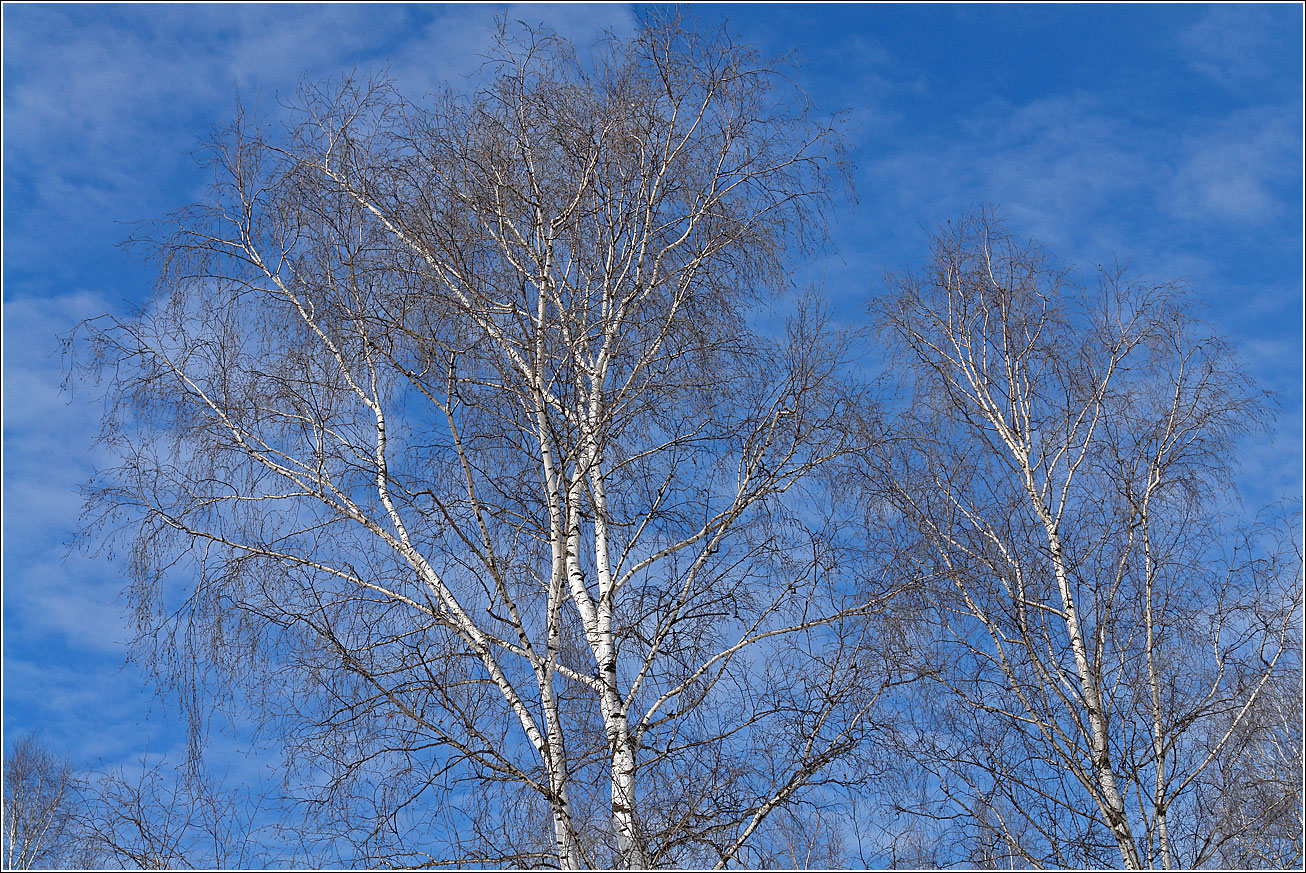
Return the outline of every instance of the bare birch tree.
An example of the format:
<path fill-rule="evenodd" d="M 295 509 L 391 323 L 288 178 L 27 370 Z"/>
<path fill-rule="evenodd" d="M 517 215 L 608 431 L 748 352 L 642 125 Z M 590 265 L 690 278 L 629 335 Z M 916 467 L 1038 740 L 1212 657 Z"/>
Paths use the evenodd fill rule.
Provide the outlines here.
<path fill-rule="evenodd" d="M 869 409 L 864 392 L 842 376 L 851 346 L 800 305 L 777 337 L 757 331 L 753 318 L 788 284 L 794 258 L 820 243 L 840 143 L 775 66 L 721 33 L 704 36 L 652 14 L 629 39 L 610 38 L 585 59 L 556 35 L 503 33 L 478 91 L 408 103 L 385 80 L 354 77 L 302 89 L 283 134 L 243 118 L 210 145 L 211 196 L 143 233 L 163 267 L 160 295 L 138 317 L 93 322 L 81 360 L 107 379 L 110 399 L 103 437 L 123 460 L 91 489 L 94 516 L 130 554 L 139 652 L 191 705 L 240 692 L 288 747 L 315 837 L 347 863 L 434 864 L 449 861 L 556 866 L 729 866 L 773 851 L 792 829 L 770 830 L 770 816 L 825 784 L 854 778 L 848 766 L 886 675 L 858 639 L 884 593 L 859 591 L 842 566 L 825 468 L 862 448 L 846 425 Z"/>
<path fill-rule="evenodd" d="M 1303 863 L 1304 807 L 1303 762 L 1306 758 L 1306 748 L 1303 744 L 1303 679 L 1300 647 L 1284 653 L 1281 666 L 1247 713 L 1237 720 L 1228 715 L 1206 727 L 1216 738 L 1233 727 L 1225 750 L 1194 783 L 1194 797 L 1188 798 L 1178 826 L 1188 829 L 1182 836 L 1191 847 L 1191 866 L 1298 869 Z M 1298 535 L 1280 549 L 1283 554 L 1301 566 L 1300 516 L 1283 518 L 1274 528 L 1282 537 L 1285 527 Z"/>
<path fill-rule="evenodd" d="M 1228 487 L 1240 435 L 1259 425 L 1264 409 L 1227 345 L 1198 323 L 1182 287 L 1133 281 L 1123 270 L 1105 270 L 1096 285 L 1083 285 L 1036 245 L 1019 242 L 988 214 L 949 224 L 935 240 L 932 263 L 923 275 L 898 277 L 875 309 L 915 390 L 892 449 L 880 453 L 876 475 L 886 525 L 900 531 L 900 571 L 926 582 L 914 617 L 917 663 L 931 690 L 903 701 L 914 719 L 896 741 L 931 779 L 916 813 L 960 824 L 972 863 L 1169 868 L 1211 862 L 1210 847 L 1234 820 L 1202 813 L 1198 790 L 1236 753 L 1276 681 L 1297 674 L 1302 576 L 1299 550 L 1265 550 L 1254 538 L 1234 549 Z"/>
<path fill-rule="evenodd" d="M 94 863 L 83 838 L 80 818 L 82 781 L 71 762 L 51 751 L 35 736 L 26 733 L 18 739 L 3 764 L 3 799 L 4 869 L 13 870 L 84 867 Z"/>
<path fill-rule="evenodd" d="M 210 773 L 187 766 L 187 761 L 171 767 L 143 756 L 138 767 L 108 766 L 86 773 L 77 814 L 81 838 L 95 860 L 93 866 L 115 869 L 266 869 L 310 860 L 265 843 L 262 838 L 276 829 L 265 822 L 264 799 L 250 786 L 230 788 Z"/>

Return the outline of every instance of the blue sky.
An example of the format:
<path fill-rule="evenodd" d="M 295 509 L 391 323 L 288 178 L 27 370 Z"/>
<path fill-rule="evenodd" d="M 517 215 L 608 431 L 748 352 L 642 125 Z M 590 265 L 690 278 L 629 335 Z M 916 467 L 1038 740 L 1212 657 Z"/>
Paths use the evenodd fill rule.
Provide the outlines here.
<path fill-rule="evenodd" d="M 833 252 L 806 269 L 848 319 L 883 288 L 883 273 L 921 263 L 932 227 L 981 203 L 999 205 L 1017 234 L 1034 236 L 1081 268 L 1130 258 L 1141 277 L 1190 281 L 1219 330 L 1236 338 L 1253 376 L 1274 394 L 1282 413 L 1270 434 L 1248 441 L 1242 485 L 1249 504 L 1302 493 L 1302 10 L 1291 3 L 1258 6 L 702 5 L 691 12 L 707 23 L 725 16 L 737 38 L 804 61 L 795 78 L 821 111 L 846 111 L 857 200 L 833 214 Z M 94 388 L 61 394 L 60 340 L 79 319 L 144 304 L 152 291 L 153 268 L 116 246 L 138 221 L 196 200 L 207 179 L 190 154 L 211 127 L 231 118 L 235 95 L 265 110 L 292 93 L 300 76 L 323 77 L 343 68 L 388 68 L 410 97 L 475 70 L 496 14 L 551 26 L 583 45 L 607 29 L 630 30 L 633 8 L 619 5 L 122 6 L 5 4 L 3 12 L 3 396 L 4 728 L 7 748 L 18 730 L 37 729 L 79 761 L 118 761 L 175 748 L 180 734 L 151 697 L 140 669 L 123 665 L 124 621 L 118 556 L 67 551 L 81 506 L 77 488 L 104 459 L 93 445 L 97 414 Z"/>

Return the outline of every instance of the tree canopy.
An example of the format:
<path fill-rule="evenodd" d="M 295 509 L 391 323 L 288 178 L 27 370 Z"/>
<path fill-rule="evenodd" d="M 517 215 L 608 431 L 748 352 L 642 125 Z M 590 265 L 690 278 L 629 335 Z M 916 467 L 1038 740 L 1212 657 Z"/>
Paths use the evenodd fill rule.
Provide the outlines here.
<path fill-rule="evenodd" d="M 1139 867 L 1294 865 L 1301 860 L 1300 704 L 1301 551 L 1292 510 L 1243 525 L 1232 489 L 1240 437 L 1270 414 L 1228 342 L 1200 321 L 1189 289 L 1112 270 L 1086 278 L 985 210 L 944 225 L 925 268 L 865 289 L 871 319 L 837 313 L 794 277 L 825 250 L 827 223 L 846 193 L 840 125 L 818 113 L 776 60 L 669 12 L 647 12 L 632 35 L 579 48 L 553 33 L 504 26 L 475 87 L 410 100 L 386 77 L 353 73 L 305 85 L 275 120 L 240 113 L 203 152 L 213 182 L 199 202 L 142 227 L 135 240 L 161 268 L 158 294 L 139 313 L 91 320 L 73 341 L 77 363 L 108 387 L 102 439 L 117 461 L 88 487 L 89 532 L 124 553 L 138 634 L 132 651 L 187 710 L 197 756 L 213 706 L 240 709 L 286 752 L 285 790 L 301 802 L 288 832 L 307 858 L 348 866 L 749 867 L 867 864 L 864 840 L 892 844 L 902 863 Z M 155 807 L 122 775 L 101 781 L 94 830 L 120 863 L 130 863 Z M 216 808 L 200 783 L 187 798 Z M 216 834 L 224 816 L 195 819 Z"/>

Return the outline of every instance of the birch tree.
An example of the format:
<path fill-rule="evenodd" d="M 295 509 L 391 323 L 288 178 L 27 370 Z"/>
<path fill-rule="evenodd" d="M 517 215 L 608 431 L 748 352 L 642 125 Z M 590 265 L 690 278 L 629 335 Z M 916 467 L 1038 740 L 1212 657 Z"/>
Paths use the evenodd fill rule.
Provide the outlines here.
<path fill-rule="evenodd" d="M 285 742 L 309 817 L 307 838 L 335 848 L 343 863 L 426 864 L 455 861 L 533 866 L 731 866 L 768 851 L 771 815 L 829 784 L 855 778 L 851 764 L 886 676 L 857 638 L 886 601 L 846 573 L 824 470 L 863 449 L 846 424 L 869 414 L 865 392 L 843 375 L 853 345 L 798 303 L 775 332 L 756 328 L 797 261 L 822 243 L 823 215 L 839 177 L 839 141 L 774 64 L 730 40 L 651 14 L 630 38 L 610 38 L 585 55 L 554 34 L 504 30 L 475 90 L 408 102 L 386 80 L 353 76 L 302 88 L 281 130 L 243 116 L 205 154 L 214 182 L 205 200 L 140 233 L 163 269 L 159 295 L 137 316 L 88 324 L 82 361 L 108 381 L 104 442 L 123 460 L 92 485 L 91 516 L 132 559 L 128 597 L 139 617 L 138 652 L 197 714 L 206 700 L 243 701 Z"/>
<path fill-rule="evenodd" d="M 113 869 L 240 869 L 314 866 L 312 858 L 294 857 L 292 848 L 261 840 L 276 834 L 277 824 L 265 806 L 268 799 L 258 795 L 252 786 L 227 787 L 225 780 L 187 765 L 194 762 L 182 761 L 172 773 L 162 764 L 143 757 L 134 766 L 102 766 L 85 774 L 77 811 L 80 835 L 93 859 L 79 866 Z"/>
<path fill-rule="evenodd" d="M 11 870 L 88 866 L 95 863 L 82 834 L 80 814 L 82 782 L 70 761 L 50 751 L 36 736 L 27 734 L 18 738 L 4 762 L 3 775 L 3 801 L 4 869 Z"/>
<path fill-rule="evenodd" d="M 1266 549 L 1259 534 L 1240 540 L 1231 521 L 1230 482 L 1240 436 L 1261 422 L 1265 408 L 1225 343 L 1201 324 L 1183 287 L 1135 281 L 1123 270 L 1104 270 L 1096 283 L 1084 283 L 1033 243 L 1022 243 L 989 214 L 949 223 L 937 238 L 925 273 L 895 278 L 875 309 L 914 393 L 896 428 L 901 439 L 877 455 L 875 478 L 887 525 L 897 525 L 902 571 L 924 582 L 914 618 L 916 663 L 932 689 L 903 702 L 911 717 L 896 742 L 929 779 L 916 813 L 959 824 L 969 843 L 969 861 L 985 864 L 1170 868 L 1211 862 L 1210 846 L 1227 840 L 1234 820 L 1202 812 L 1205 780 L 1239 757 L 1238 748 L 1274 684 L 1297 675 L 1302 577 L 1299 549 Z M 1284 520 L 1273 529 L 1281 535 L 1300 523 Z"/>

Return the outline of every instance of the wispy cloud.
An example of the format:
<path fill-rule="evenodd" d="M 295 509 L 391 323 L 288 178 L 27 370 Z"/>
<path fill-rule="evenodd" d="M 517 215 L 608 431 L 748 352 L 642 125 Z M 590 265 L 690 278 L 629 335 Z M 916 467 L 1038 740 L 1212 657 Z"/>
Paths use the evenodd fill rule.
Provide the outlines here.
<path fill-rule="evenodd" d="M 1292 74 L 1289 70 L 1275 69 L 1274 50 L 1283 44 L 1278 38 L 1285 28 L 1300 32 L 1302 8 L 1294 4 L 1238 4 L 1207 6 L 1202 18 L 1179 35 L 1179 44 L 1187 51 L 1189 67 L 1205 77 L 1227 87 L 1244 85 L 1270 76 Z"/>
<path fill-rule="evenodd" d="M 105 249 L 130 234 L 124 223 L 152 217 L 179 206 L 175 192 L 180 181 L 203 184 L 188 156 L 210 128 L 233 116 L 236 96 L 265 111 L 276 110 L 278 100 L 291 99 L 301 78 L 320 79 L 348 69 L 387 70 L 413 99 L 477 69 L 489 44 L 496 14 L 547 26 L 585 42 L 608 28 L 628 28 L 631 14 L 624 6 L 427 7 L 399 5 L 255 6 L 37 6 L 6 9 L 5 67 L 6 276 L 35 293 L 50 293 L 85 269 L 87 251 Z"/>
<path fill-rule="evenodd" d="M 955 121 L 949 133 L 907 138 L 898 148 L 881 155 L 868 155 L 864 162 L 862 195 L 875 206 L 874 224 L 919 237 L 921 227 L 932 228 L 943 219 L 986 203 L 999 205 L 1021 231 L 1075 256 L 1110 250 L 1124 234 L 1113 227 L 1120 203 L 1147 196 L 1159 172 L 1166 172 L 1164 160 L 1148 153 L 1128 121 L 1113 114 L 1100 97 L 1079 93 L 1033 100 L 1020 106 L 991 99 Z M 901 216 L 896 224 L 884 221 L 887 213 Z"/>
<path fill-rule="evenodd" d="M 93 391 L 70 395 L 60 391 L 63 371 L 60 343 L 80 319 L 106 311 L 106 302 L 90 292 L 75 292 L 48 299 L 6 300 L 4 307 L 3 497 L 4 501 L 4 612 L 6 672 L 13 662 L 23 664 L 25 674 L 50 674 L 29 688 L 24 682 L 5 682 L 6 716 L 46 714 L 67 698 L 52 694 L 62 680 L 64 664 L 57 658 L 36 657 L 52 648 L 74 654 L 91 672 L 116 670 L 122 663 L 127 632 L 116 596 L 121 582 L 103 560 L 67 551 L 83 505 L 79 489 L 92 474 L 96 458 L 93 445 L 99 422 Z M 78 693 L 109 697 L 121 691 L 116 683 L 89 683 Z"/>
<path fill-rule="evenodd" d="M 1173 117 L 1133 118 L 1106 97 L 1082 92 L 1033 100 L 1017 106 L 992 100 L 955 120 L 955 134 L 908 137 L 900 148 L 867 155 L 860 185 L 862 196 L 874 206 L 874 224 L 907 233 L 982 203 L 998 203 L 1021 229 L 1080 260 L 1133 254 L 1162 266 L 1178 253 L 1195 251 L 1185 236 L 1217 232 L 1255 243 L 1268 226 L 1296 213 L 1300 195 L 1300 111 L 1284 106 L 1249 107 L 1213 120 Z M 885 222 L 885 215 L 899 215 L 898 223 Z M 1176 236 L 1175 221 L 1185 225 Z"/>
<path fill-rule="evenodd" d="M 1179 161 L 1168 181 L 1168 212 L 1181 220 L 1219 222 L 1244 227 L 1254 227 L 1284 220 L 1299 202 L 1301 145 L 1300 115 L 1282 107 L 1259 107 L 1236 112 L 1209 129 L 1185 136 L 1179 148 Z"/>

